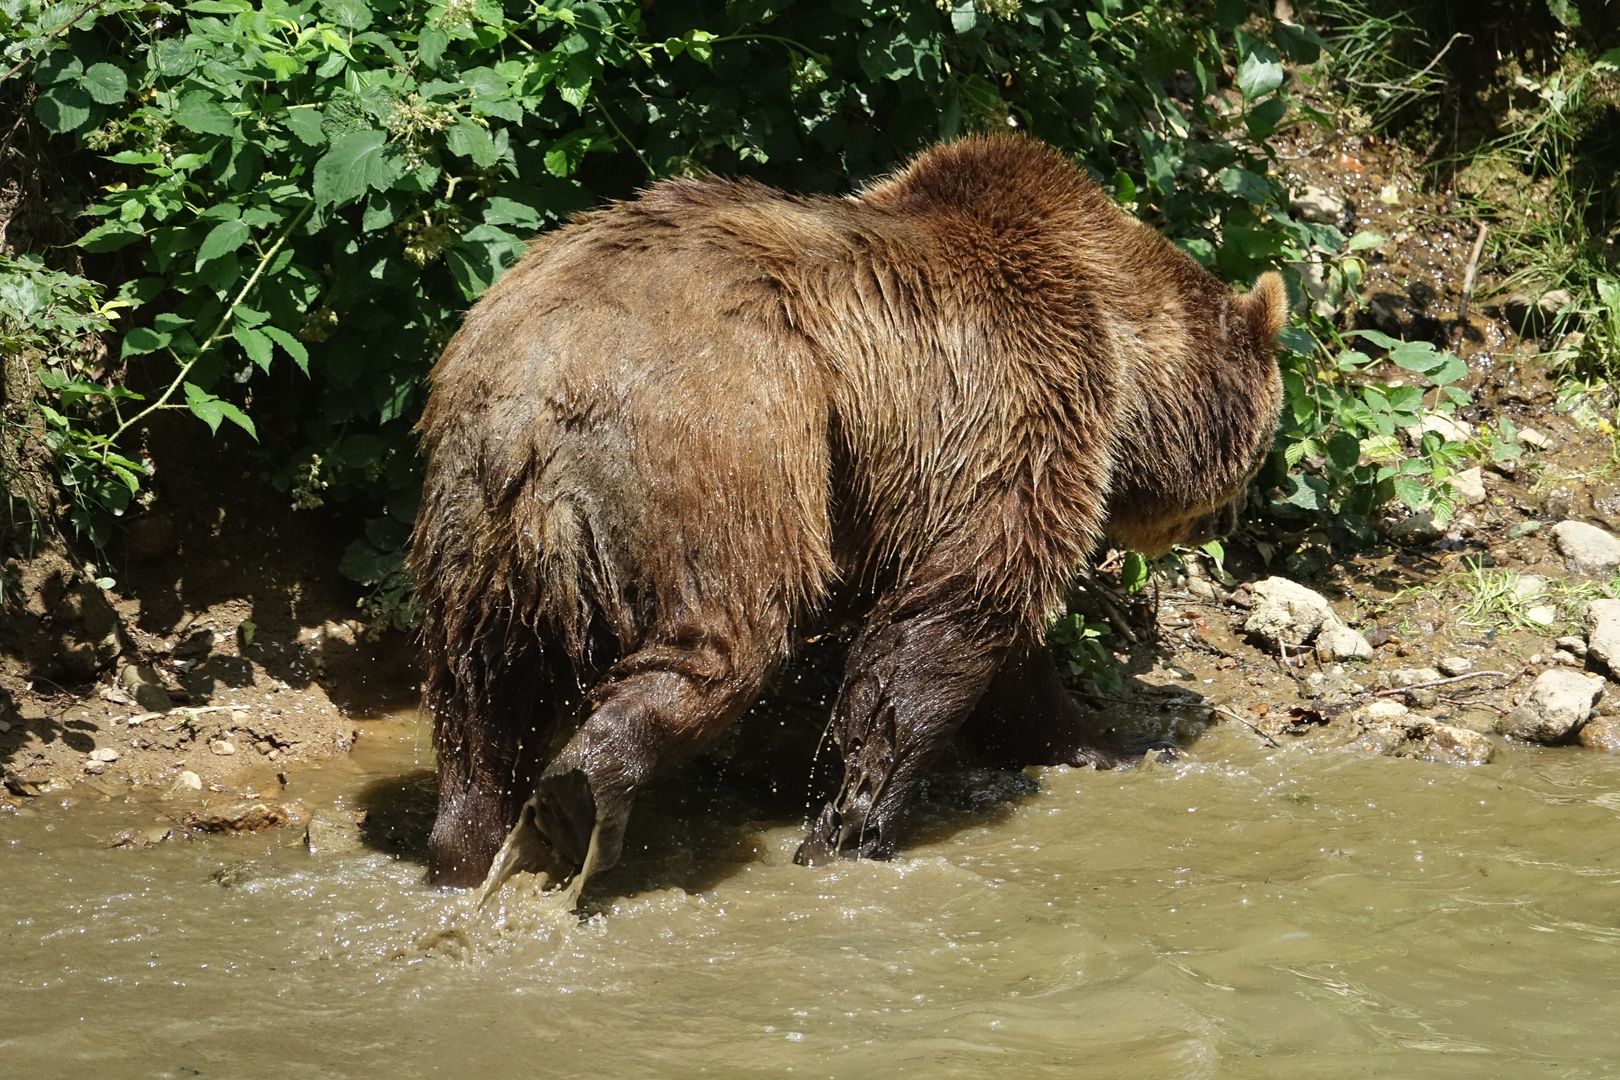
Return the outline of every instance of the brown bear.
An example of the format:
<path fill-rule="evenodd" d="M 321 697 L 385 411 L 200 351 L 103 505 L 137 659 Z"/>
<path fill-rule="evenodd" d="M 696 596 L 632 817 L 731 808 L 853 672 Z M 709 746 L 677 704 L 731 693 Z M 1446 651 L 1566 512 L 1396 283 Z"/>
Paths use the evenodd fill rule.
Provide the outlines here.
<path fill-rule="evenodd" d="M 837 594 L 860 616 L 832 720 L 845 778 L 799 848 L 800 862 L 893 854 L 904 814 L 929 763 L 981 702 L 990 720 L 1045 730 L 1019 739 L 1041 761 L 1085 760 L 1072 704 L 1039 644 L 1073 574 L 1103 538 L 1151 553 L 1218 534 L 1270 445 L 1281 398 L 1273 342 L 1286 314 L 1282 281 L 1270 273 L 1240 296 L 1126 213 L 1064 156 L 1026 137 L 969 137 L 922 153 L 897 173 L 845 198 L 793 198 L 748 180 L 667 180 L 545 236 L 473 308 L 435 367 L 420 430 L 428 464 L 410 560 L 420 589 L 440 802 L 428 852 L 431 881 L 465 885 L 527 869 L 574 883 L 617 860 L 634 793 L 664 764 L 700 749 L 737 718 Z"/>

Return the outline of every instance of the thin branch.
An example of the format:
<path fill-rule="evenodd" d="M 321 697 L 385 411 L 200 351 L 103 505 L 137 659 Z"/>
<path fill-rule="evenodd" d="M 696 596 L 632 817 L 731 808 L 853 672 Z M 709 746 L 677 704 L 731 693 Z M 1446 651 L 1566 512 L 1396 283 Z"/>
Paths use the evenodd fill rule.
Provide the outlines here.
<path fill-rule="evenodd" d="M 1264 739 L 1269 746 L 1275 748 L 1281 748 L 1281 744 L 1277 742 L 1274 738 L 1234 711 L 1224 706 L 1218 705 L 1209 705 L 1208 707 L 1212 713 L 1234 721 L 1246 727 L 1254 733 Z"/>
<path fill-rule="evenodd" d="M 91 9 L 100 5 L 105 0 L 89 0 L 81 5 L 68 20 L 44 36 L 40 41 L 42 45 L 63 34 L 70 29 Z M 0 85 L 2 85 L 26 66 L 40 58 L 37 49 L 34 54 L 25 56 L 0 76 Z"/>
<path fill-rule="evenodd" d="M 1383 697 L 1400 695 L 1412 690 L 1426 689 L 1482 677 L 1496 677 L 1509 678 L 1508 673 L 1494 670 L 1483 670 L 1446 678 L 1416 683 L 1406 686 L 1375 691 L 1373 697 Z"/>
<path fill-rule="evenodd" d="M 1430 72 L 1446 54 L 1458 39 L 1472 39 L 1471 35 L 1459 32 L 1453 34 L 1446 44 L 1426 66 L 1411 76 L 1403 83 L 1393 83 L 1359 80 L 1344 75 L 1344 81 L 1352 85 L 1367 89 L 1385 90 L 1391 92 L 1415 92 L 1414 84 Z"/>
<path fill-rule="evenodd" d="M 1481 221 L 1466 268 L 1458 310 L 1457 318 L 1459 322 L 1466 322 L 1477 269 L 1488 231 L 1488 223 Z"/>
<path fill-rule="evenodd" d="M 165 406 L 192 369 L 220 337 L 237 309 L 256 285 L 264 271 L 290 236 L 313 210 L 315 202 L 311 201 L 304 206 L 288 223 L 276 240 L 264 253 L 250 276 L 223 312 L 212 331 L 191 356 L 182 362 L 175 377 L 159 397 L 143 410 L 123 422 L 103 442 L 102 460 L 104 464 L 117 439 L 153 412 Z"/>

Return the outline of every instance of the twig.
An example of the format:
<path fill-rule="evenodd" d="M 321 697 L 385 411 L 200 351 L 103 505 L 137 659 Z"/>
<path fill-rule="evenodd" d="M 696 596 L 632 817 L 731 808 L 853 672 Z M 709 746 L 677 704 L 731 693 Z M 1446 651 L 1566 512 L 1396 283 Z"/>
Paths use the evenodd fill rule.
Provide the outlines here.
<path fill-rule="evenodd" d="M 1439 700 L 1448 704 L 1463 708 L 1477 708 L 1492 711 L 1499 715 L 1506 715 L 1510 710 L 1488 702 L 1480 701 L 1470 701 L 1455 697 L 1441 696 Z"/>
<path fill-rule="evenodd" d="M 86 0 L 72 15 L 68 20 L 41 38 L 40 45 L 46 43 L 70 29 L 91 9 L 98 6 L 104 0 Z M 26 66 L 40 57 L 37 51 L 32 55 L 25 56 L 0 76 L 0 85 L 2 85 Z"/>
<path fill-rule="evenodd" d="M 1460 323 L 1466 321 L 1477 268 L 1488 231 L 1488 223 L 1481 221 L 1466 268 L 1457 318 Z"/>
<path fill-rule="evenodd" d="M 1218 705 L 1208 705 L 1209 711 L 1241 724 L 1266 741 L 1268 745 L 1274 748 L 1281 748 L 1281 744 L 1277 742 L 1274 738 L 1234 711 L 1224 706 Z"/>
<path fill-rule="evenodd" d="M 1368 89 L 1378 89 L 1393 92 L 1413 92 L 1415 83 L 1429 73 L 1440 61 L 1458 39 L 1472 39 L 1471 35 L 1459 32 L 1453 34 L 1446 44 L 1426 66 L 1412 75 L 1403 83 L 1391 83 L 1375 81 L 1366 81 L 1345 77 L 1344 81 L 1352 85 Z"/>
<path fill-rule="evenodd" d="M 1508 678 L 1508 673 L 1502 671 L 1487 670 L 1483 671 L 1471 672 L 1456 676 L 1411 684 L 1407 686 L 1376 691 L 1372 696 L 1379 697 L 1393 696 L 1406 693 L 1412 690 L 1425 689 L 1472 679 L 1486 677 L 1497 677 Z"/>

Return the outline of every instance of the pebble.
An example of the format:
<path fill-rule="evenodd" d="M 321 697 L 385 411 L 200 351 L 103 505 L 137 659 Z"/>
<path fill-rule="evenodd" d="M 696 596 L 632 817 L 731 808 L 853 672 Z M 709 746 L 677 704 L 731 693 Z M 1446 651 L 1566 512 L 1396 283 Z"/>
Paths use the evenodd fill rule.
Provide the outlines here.
<path fill-rule="evenodd" d="M 1525 620 L 1540 626 L 1551 626 L 1559 620 L 1556 605 L 1546 604 L 1531 606 L 1525 612 Z"/>
<path fill-rule="evenodd" d="M 234 755 L 236 752 L 235 744 L 226 739 L 215 739 L 210 742 L 209 745 L 212 752 L 217 755 L 226 756 Z"/>
<path fill-rule="evenodd" d="M 1290 198 L 1290 208 L 1298 216 L 1313 223 L 1343 226 L 1349 211 L 1348 201 L 1341 196 L 1322 188 L 1307 184 Z"/>
<path fill-rule="evenodd" d="M 1589 647 L 1585 639 L 1576 635 L 1568 635 L 1557 639 L 1555 645 L 1560 649 L 1571 653 L 1577 656 L 1585 656 Z"/>
<path fill-rule="evenodd" d="M 1467 505 L 1475 505 L 1485 502 L 1487 496 L 1481 468 L 1475 467 L 1453 475 L 1449 480 L 1452 491 L 1460 503 Z"/>
<path fill-rule="evenodd" d="M 1458 656 L 1448 656 L 1439 660 L 1436 665 L 1439 672 L 1446 677 L 1455 677 L 1463 675 L 1473 670 L 1473 663 L 1469 658 Z"/>
<path fill-rule="evenodd" d="M 1537 677 L 1522 703 L 1498 722 L 1497 729 L 1500 734 L 1528 741 L 1550 744 L 1567 741 L 1588 718 L 1605 682 L 1602 678 L 1561 668 L 1551 668 Z"/>
<path fill-rule="evenodd" d="M 1374 649 L 1364 636 L 1355 630 L 1341 624 L 1326 627 L 1319 632 L 1315 644 L 1318 657 L 1325 662 L 1344 660 L 1370 660 L 1374 655 Z"/>
<path fill-rule="evenodd" d="M 1517 435 L 1518 441 L 1523 445 L 1539 451 L 1544 451 L 1552 447 L 1552 441 L 1548 436 L 1533 428 L 1525 427 L 1519 429 Z"/>
<path fill-rule="evenodd" d="M 178 786 L 190 790 L 202 790 L 203 785 L 200 777 L 195 771 L 185 770 L 178 774 L 177 781 Z"/>
<path fill-rule="evenodd" d="M 1415 446 L 1421 443 L 1423 436 L 1432 432 L 1438 434 L 1445 442 L 1467 442 L 1473 437 L 1469 427 L 1442 413 L 1430 413 L 1425 415 L 1419 423 L 1403 429 L 1402 433 L 1408 442 Z"/>
<path fill-rule="evenodd" d="M 92 750 L 89 754 L 89 758 L 94 761 L 105 763 L 111 763 L 117 761 L 120 755 L 118 750 L 109 747 L 102 747 Z"/>
<path fill-rule="evenodd" d="M 0 733 L 5 733 L 11 731 L 12 725 L 8 722 L 4 721 L 0 721 Z"/>
<path fill-rule="evenodd" d="M 1552 531 L 1555 545 L 1573 569 L 1590 575 L 1605 576 L 1620 570 L 1620 540 L 1606 530 L 1581 521 L 1565 520 L 1554 526 Z"/>
<path fill-rule="evenodd" d="M 1511 591 L 1515 599 L 1525 602 L 1541 597 L 1547 589 L 1547 579 L 1541 576 L 1533 574 L 1521 574 L 1513 583 Z"/>
<path fill-rule="evenodd" d="M 1600 716 L 1592 719 L 1580 730 L 1579 739 L 1581 745 L 1589 748 L 1613 752 L 1620 751 L 1620 717 L 1610 716 Z"/>
<path fill-rule="evenodd" d="M 1588 602 L 1583 613 L 1583 622 L 1587 635 L 1584 645 L 1584 652 L 1612 675 L 1620 675 L 1620 599 L 1601 599 Z"/>

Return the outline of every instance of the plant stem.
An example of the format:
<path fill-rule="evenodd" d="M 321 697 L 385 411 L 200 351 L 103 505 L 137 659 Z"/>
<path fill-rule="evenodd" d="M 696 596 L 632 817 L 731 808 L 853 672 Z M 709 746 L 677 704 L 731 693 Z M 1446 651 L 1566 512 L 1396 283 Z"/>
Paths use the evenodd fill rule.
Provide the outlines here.
<path fill-rule="evenodd" d="M 255 286 L 266 268 L 293 232 L 313 210 L 315 202 L 311 201 L 304 206 L 288 223 L 262 256 L 247 280 L 221 315 L 210 333 L 190 357 L 182 361 L 175 377 L 159 396 L 143 410 L 121 423 L 104 441 L 101 461 L 105 464 L 114 444 L 125 432 L 159 409 L 164 408 L 195 365 L 221 336 L 236 310 Z"/>

